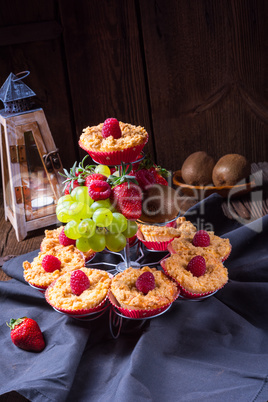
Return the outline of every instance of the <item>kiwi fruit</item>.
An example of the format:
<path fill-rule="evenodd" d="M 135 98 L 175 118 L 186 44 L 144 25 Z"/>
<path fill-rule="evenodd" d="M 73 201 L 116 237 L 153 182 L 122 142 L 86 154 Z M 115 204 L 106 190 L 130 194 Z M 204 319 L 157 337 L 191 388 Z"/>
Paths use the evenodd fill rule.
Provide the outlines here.
<path fill-rule="evenodd" d="M 177 216 L 179 211 L 177 206 L 176 197 L 176 191 L 172 187 L 158 184 L 154 184 L 145 190 L 143 196 L 142 212 L 141 221 L 151 223 L 162 223 L 167 222 L 173 219 Z"/>
<path fill-rule="evenodd" d="M 186 184 L 196 186 L 212 184 L 212 172 L 215 165 L 215 161 L 214 158 L 203 151 L 197 151 L 188 156 L 184 162 L 182 166 L 181 171 L 182 178 Z"/>
<path fill-rule="evenodd" d="M 246 178 L 250 175 L 251 171 L 250 163 L 248 161 L 243 155 L 237 154 L 227 154 L 220 158 L 214 167 L 212 174 L 212 178 L 214 186 L 232 186 L 237 184 L 241 180 Z"/>

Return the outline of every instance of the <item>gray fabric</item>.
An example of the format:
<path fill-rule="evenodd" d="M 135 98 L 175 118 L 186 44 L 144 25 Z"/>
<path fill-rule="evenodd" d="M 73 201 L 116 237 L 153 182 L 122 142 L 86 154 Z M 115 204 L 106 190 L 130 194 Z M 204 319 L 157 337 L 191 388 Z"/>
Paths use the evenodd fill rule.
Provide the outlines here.
<path fill-rule="evenodd" d="M 263 402 L 268 400 L 268 252 L 268 216 L 245 226 L 234 220 L 229 220 L 223 215 L 220 206 L 222 198 L 213 196 L 208 198 L 203 206 L 197 205 L 188 212 L 188 216 L 194 223 L 200 217 L 214 226 L 216 233 L 230 238 L 233 249 L 231 255 L 225 264 L 229 271 L 230 282 L 215 295 L 202 301 L 177 300 L 167 313 L 148 321 L 140 329 L 137 322 L 124 319 L 120 336 L 116 340 L 112 338 L 109 328 L 109 311 L 93 322 L 82 322 L 57 313 L 46 303 L 42 294 L 29 286 L 23 280 L 22 262 L 26 259 L 32 260 L 38 251 L 5 262 L 4 271 L 16 279 L 6 282 L 0 282 L 0 300 L 1 306 L 0 339 L 1 361 L 0 394 L 15 390 L 32 401 L 78 402 L 83 401 L 103 402 L 112 401 L 122 402 L 151 401 L 187 401 L 210 402 L 220 401 Z M 20 316 L 29 316 L 37 320 L 44 334 L 47 346 L 40 354 L 20 350 L 11 343 L 9 329 L 4 322 Z M 148 258 L 159 258 L 153 252 Z"/>

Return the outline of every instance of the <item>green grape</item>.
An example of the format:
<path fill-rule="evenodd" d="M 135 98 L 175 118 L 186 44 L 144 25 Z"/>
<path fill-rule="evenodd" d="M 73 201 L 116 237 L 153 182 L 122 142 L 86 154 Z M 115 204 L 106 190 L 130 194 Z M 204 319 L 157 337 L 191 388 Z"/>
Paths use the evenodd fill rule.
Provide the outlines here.
<path fill-rule="evenodd" d="M 122 213 L 115 212 L 111 215 L 113 215 L 113 219 L 112 222 L 107 228 L 109 232 L 115 234 L 123 232 L 127 229 L 127 220 L 124 215 L 120 214 Z"/>
<path fill-rule="evenodd" d="M 91 249 L 90 248 L 90 247 L 88 238 L 84 237 L 81 237 L 76 240 L 76 245 L 77 249 L 78 249 L 82 252 L 86 252 Z"/>
<path fill-rule="evenodd" d="M 68 212 L 67 212 L 70 207 L 71 206 L 73 202 L 67 201 L 65 201 L 61 203 L 56 206 L 56 214 L 58 214 L 61 210 L 65 210 L 68 214 Z"/>
<path fill-rule="evenodd" d="M 61 209 L 56 215 L 58 220 L 63 223 L 67 223 L 68 222 L 72 219 L 68 213 L 68 209 L 67 211 L 67 213 L 65 209 Z"/>
<path fill-rule="evenodd" d="M 102 208 L 106 208 L 110 209 L 111 208 L 111 204 L 109 200 L 110 199 L 107 199 L 103 200 L 95 201 L 90 207 L 93 212 L 95 212 L 97 209 Z"/>
<path fill-rule="evenodd" d="M 78 231 L 81 235 L 82 236 L 86 238 L 92 237 L 95 234 L 96 226 L 95 222 L 91 219 L 84 219 L 79 223 L 78 227 Z"/>
<path fill-rule="evenodd" d="M 64 230 L 65 235 L 69 238 L 75 240 L 81 237 L 81 235 L 78 231 L 78 222 L 74 220 L 72 220 L 68 222 L 65 227 Z"/>
<path fill-rule="evenodd" d="M 72 197 L 74 201 L 81 202 L 90 206 L 91 206 L 94 201 L 93 200 L 89 195 L 88 191 L 88 187 L 84 186 L 77 186 L 79 187 L 74 188 L 71 193 L 71 197 Z"/>
<path fill-rule="evenodd" d="M 82 219 L 88 219 L 92 217 L 93 213 L 93 212 L 89 205 L 88 204 L 84 204 L 84 206 L 80 214 L 79 213 L 79 218 Z"/>
<path fill-rule="evenodd" d="M 106 247 L 111 251 L 118 252 L 122 250 L 123 250 L 126 245 L 126 237 L 121 233 L 115 235 L 111 233 L 107 233 L 106 236 Z"/>
<path fill-rule="evenodd" d="M 59 205 L 63 203 L 64 202 L 68 201 L 72 202 L 74 201 L 71 195 L 70 194 L 66 194 L 68 195 L 65 195 L 59 198 L 58 202 L 57 200 L 57 205 Z"/>
<path fill-rule="evenodd" d="M 104 165 L 97 165 L 95 169 L 95 173 L 103 174 L 104 176 L 109 177 L 111 173 L 111 172 L 108 166 Z"/>
<path fill-rule="evenodd" d="M 127 228 L 123 233 L 126 238 L 130 238 L 134 236 L 136 233 L 138 229 L 138 227 L 135 221 L 132 221 L 128 220 L 127 223 Z"/>
<path fill-rule="evenodd" d="M 80 213 L 81 213 L 82 209 L 84 208 L 84 204 L 80 202 L 74 201 L 76 202 L 73 202 L 69 208 L 69 212 L 70 216 L 74 216 L 73 217 Z"/>
<path fill-rule="evenodd" d="M 95 233 L 92 237 L 88 238 L 88 240 L 89 248 L 96 252 L 100 252 L 104 250 L 106 245 L 105 234 L 100 234 L 97 232 L 95 232 Z"/>
<path fill-rule="evenodd" d="M 81 202 L 74 202 L 69 208 L 68 212 L 71 217 L 72 220 L 76 220 L 78 221 L 82 219 L 89 218 L 93 215 L 93 211 L 91 209 L 88 204 L 85 204 Z"/>
<path fill-rule="evenodd" d="M 93 213 L 93 217 L 92 218 L 98 227 L 105 227 L 109 226 L 112 222 L 113 218 L 113 215 L 111 211 L 107 208 L 99 208 Z"/>

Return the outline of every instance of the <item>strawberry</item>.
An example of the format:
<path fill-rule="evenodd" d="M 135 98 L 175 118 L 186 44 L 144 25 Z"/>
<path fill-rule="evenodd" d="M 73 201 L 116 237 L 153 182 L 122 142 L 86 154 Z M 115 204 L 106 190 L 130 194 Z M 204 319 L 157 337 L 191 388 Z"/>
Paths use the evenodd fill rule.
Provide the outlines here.
<path fill-rule="evenodd" d="M 17 319 L 11 319 L 9 324 L 7 323 L 11 330 L 11 339 L 14 344 L 15 345 L 20 348 L 29 351 L 41 352 L 45 347 L 45 341 L 42 333 L 39 326 L 35 320 L 25 317 Z"/>
<path fill-rule="evenodd" d="M 160 169 L 156 167 L 153 167 L 149 169 L 149 173 L 150 172 L 153 174 L 154 178 L 156 184 L 159 184 L 168 186 L 168 182 L 167 181 L 159 172 L 161 171 Z"/>
<path fill-rule="evenodd" d="M 144 190 L 156 182 L 155 179 L 154 174 L 148 170 L 146 169 L 141 169 L 134 172 L 132 171 L 134 176 L 142 190 Z"/>
<path fill-rule="evenodd" d="M 149 291 L 154 289 L 155 287 L 155 280 L 154 275 L 150 272 L 144 272 L 137 278 L 136 283 L 136 288 L 141 292 L 145 294 L 147 294 Z"/>
<path fill-rule="evenodd" d="M 102 129 L 102 136 L 105 138 L 111 136 L 115 139 L 121 138 L 122 134 L 118 120 L 115 118 L 109 118 L 105 120 Z"/>
<path fill-rule="evenodd" d="M 197 255 L 190 260 L 187 267 L 187 270 L 191 272 L 194 276 L 198 277 L 204 275 L 206 271 L 206 264 L 205 260 L 203 256 Z"/>
<path fill-rule="evenodd" d="M 148 171 L 154 175 L 154 183 L 159 184 L 166 185 L 167 187 L 168 183 L 166 179 L 166 178 L 170 176 L 170 172 L 160 166 L 158 166 L 151 160 L 149 156 L 146 156 L 139 164 L 135 164 L 134 170 L 138 171 L 144 169 L 148 170 Z"/>
<path fill-rule="evenodd" d="M 76 240 L 75 240 L 68 238 L 65 234 L 65 233 L 63 228 L 59 235 L 59 243 L 64 246 L 74 245 L 76 244 Z"/>
<path fill-rule="evenodd" d="M 54 272 L 55 270 L 59 270 L 61 265 L 61 261 L 56 257 L 52 255 L 48 254 L 43 257 L 41 265 L 46 272 Z"/>
<path fill-rule="evenodd" d="M 142 209 L 142 193 L 140 187 L 134 183 L 123 182 L 122 184 L 117 185 L 112 189 L 111 200 L 115 205 L 117 211 L 124 215 L 127 219 L 132 220 L 136 220 L 141 217 Z"/>
<path fill-rule="evenodd" d="M 112 190 L 110 198 L 118 212 L 122 213 L 127 219 L 132 220 L 136 220 L 141 217 L 142 209 L 142 191 L 135 177 L 130 175 L 132 168 L 131 164 L 125 165 L 127 164 L 122 163 L 120 170 L 121 174 L 120 176 L 112 175 L 108 178 L 108 182 L 112 185 Z"/>
<path fill-rule="evenodd" d="M 89 288 L 90 286 L 90 282 L 88 277 L 83 271 L 79 270 L 74 270 L 76 271 L 72 272 L 70 279 L 70 286 L 73 294 L 79 296 L 83 293 L 83 291 Z"/>
<path fill-rule="evenodd" d="M 85 185 L 85 178 L 93 173 L 96 166 L 94 165 L 88 165 L 84 168 L 84 162 L 88 155 L 86 155 L 81 162 L 80 162 L 78 166 L 76 161 L 70 170 L 70 172 L 67 171 L 67 169 L 63 169 L 64 173 L 59 173 L 66 178 L 63 182 L 65 185 L 64 189 L 64 193 L 65 195 L 70 194 L 72 190 L 76 187 Z"/>
<path fill-rule="evenodd" d="M 95 201 L 100 200 L 104 200 L 110 197 L 111 191 L 111 186 L 106 181 L 102 180 L 94 180 L 90 182 L 88 186 L 88 192 L 90 197 Z"/>
<path fill-rule="evenodd" d="M 72 180 L 74 181 L 69 181 L 66 185 L 64 192 L 65 195 L 71 194 L 69 193 L 75 188 L 79 186 L 78 180 L 76 179 Z"/>
<path fill-rule="evenodd" d="M 194 236 L 192 242 L 192 244 L 196 247 L 206 247 L 210 245 L 210 238 L 208 233 L 204 230 L 199 230 Z"/>

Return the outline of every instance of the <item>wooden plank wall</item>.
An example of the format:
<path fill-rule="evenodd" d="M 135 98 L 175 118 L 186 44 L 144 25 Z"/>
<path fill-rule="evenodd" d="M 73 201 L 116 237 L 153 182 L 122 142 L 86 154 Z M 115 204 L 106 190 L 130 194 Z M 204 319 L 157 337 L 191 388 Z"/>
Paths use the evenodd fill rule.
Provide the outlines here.
<path fill-rule="evenodd" d="M 1 6 L 0 21 L 0 86 L 11 72 L 16 73 L 29 69 L 31 73 L 25 81 L 37 94 L 38 103 L 44 110 L 56 144 L 59 148 L 64 167 L 70 168 L 76 159 L 80 160 L 86 154 L 78 146 L 77 142 L 84 126 L 97 124 L 112 116 L 126 122 L 143 125 L 151 136 L 146 149 L 157 163 L 171 170 L 178 170 L 187 156 L 196 150 L 205 150 L 217 159 L 224 154 L 237 152 L 246 155 L 251 162 L 268 160 L 268 113 L 267 84 L 268 2 L 264 0 L 53 0 L 13 0 Z"/>

